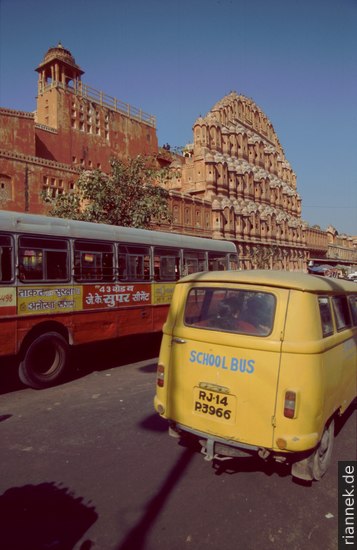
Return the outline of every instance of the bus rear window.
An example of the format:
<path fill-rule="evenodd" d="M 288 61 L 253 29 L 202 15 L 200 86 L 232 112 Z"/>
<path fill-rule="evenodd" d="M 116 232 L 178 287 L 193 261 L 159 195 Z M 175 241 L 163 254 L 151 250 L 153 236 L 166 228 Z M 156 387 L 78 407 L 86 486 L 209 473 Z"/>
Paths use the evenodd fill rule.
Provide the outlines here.
<path fill-rule="evenodd" d="M 273 327 L 273 323 L 275 311 L 275 298 L 272 294 L 252 291 L 210 288 L 200 288 L 198 289 L 192 289 L 189 293 L 185 308 L 184 319 L 185 324 L 189 326 L 214 330 L 265 336 L 271 333 Z"/>

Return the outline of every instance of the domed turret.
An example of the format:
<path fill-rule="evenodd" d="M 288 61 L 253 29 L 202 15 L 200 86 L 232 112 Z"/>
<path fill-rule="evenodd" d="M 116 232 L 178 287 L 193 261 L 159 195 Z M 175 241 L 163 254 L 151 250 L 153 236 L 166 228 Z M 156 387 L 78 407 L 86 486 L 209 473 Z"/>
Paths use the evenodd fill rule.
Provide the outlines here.
<path fill-rule="evenodd" d="M 39 94 L 44 92 L 45 89 L 48 85 L 55 86 L 59 84 L 63 86 L 68 86 L 69 82 L 73 82 L 73 86 L 76 88 L 84 72 L 76 63 L 74 58 L 69 50 L 65 49 L 60 41 L 56 47 L 52 47 L 48 50 L 39 66 L 35 69 L 39 74 L 39 81 L 38 90 Z"/>

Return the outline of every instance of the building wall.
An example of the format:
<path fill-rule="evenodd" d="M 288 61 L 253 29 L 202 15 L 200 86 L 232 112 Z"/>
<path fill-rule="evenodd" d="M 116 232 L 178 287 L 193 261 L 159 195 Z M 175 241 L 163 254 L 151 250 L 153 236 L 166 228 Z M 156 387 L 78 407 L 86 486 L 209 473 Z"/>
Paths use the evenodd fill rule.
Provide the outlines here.
<path fill-rule="evenodd" d="M 79 165 L 86 168 L 99 168 L 106 172 L 110 171 L 109 161 L 111 156 L 132 157 L 141 154 L 155 154 L 158 150 L 156 131 L 154 126 L 131 117 L 121 112 L 113 110 L 114 104 L 111 108 L 100 104 L 100 93 L 90 89 L 91 96 L 83 95 L 82 91 L 74 91 L 72 87 L 65 88 L 59 83 L 55 83 L 38 94 L 36 119 L 37 155 L 64 163 Z"/>
<path fill-rule="evenodd" d="M 36 153 L 34 121 L 34 114 L 20 111 L 16 111 L 8 109 L 0 108 L 0 150 L 5 151 L 19 152 L 26 155 L 35 156 Z"/>
<path fill-rule="evenodd" d="M 54 197 L 62 193 L 72 191 L 75 187 L 75 183 L 79 174 L 79 170 L 74 167 L 33 156 L 25 155 L 20 153 L 0 152 L 0 207 L 6 210 L 22 212 L 30 212 L 36 214 L 46 214 L 47 210 L 46 205 L 42 198 L 47 194 Z"/>

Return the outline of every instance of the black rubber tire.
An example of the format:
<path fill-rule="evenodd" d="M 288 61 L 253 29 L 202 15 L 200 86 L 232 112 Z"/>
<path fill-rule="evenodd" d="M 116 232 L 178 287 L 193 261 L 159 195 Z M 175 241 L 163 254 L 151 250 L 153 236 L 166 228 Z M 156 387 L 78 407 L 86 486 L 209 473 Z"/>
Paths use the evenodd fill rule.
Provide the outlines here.
<path fill-rule="evenodd" d="M 334 440 L 334 420 L 331 420 L 328 426 L 325 427 L 320 443 L 311 457 L 311 470 L 313 479 L 320 480 L 327 470 L 330 464 L 331 460 L 332 453 Z"/>
<path fill-rule="evenodd" d="M 334 418 L 325 427 L 320 441 L 317 447 L 310 455 L 303 459 L 292 464 L 292 475 L 294 477 L 308 481 L 313 480 L 319 481 L 326 472 L 331 461 L 334 441 Z"/>
<path fill-rule="evenodd" d="M 19 377 L 22 383 L 35 389 L 43 389 L 60 383 L 63 379 L 67 368 L 69 357 L 69 345 L 63 336 L 56 332 L 49 332 L 39 336 L 31 342 L 27 349 L 23 359 L 19 366 Z"/>

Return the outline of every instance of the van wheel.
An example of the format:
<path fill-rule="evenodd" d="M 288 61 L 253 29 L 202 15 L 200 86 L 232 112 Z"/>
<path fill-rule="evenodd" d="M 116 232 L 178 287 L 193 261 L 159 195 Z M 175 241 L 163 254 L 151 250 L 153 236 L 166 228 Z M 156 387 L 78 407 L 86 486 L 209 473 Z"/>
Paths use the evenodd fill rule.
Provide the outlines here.
<path fill-rule="evenodd" d="M 332 420 L 329 425 L 325 427 L 322 437 L 319 444 L 312 454 L 301 460 L 292 464 L 292 473 L 293 477 L 307 481 L 316 480 L 320 480 L 327 470 L 331 460 L 334 438 L 334 420 Z"/>
<path fill-rule="evenodd" d="M 329 425 L 325 427 L 322 437 L 318 446 L 313 453 L 310 458 L 310 464 L 312 476 L 314 480 L 320 480 L 327 470 L 330 465 L 333 447 L 334 439 L 334 420 L 332 420 Z"/>
<path fill-rule="evenodd" d="M 63 336 L 55 332 L 51 332 L 41 335 L 33 340 L 27 349 L 24 357 L 19 366 L 19 379 L 26 385 L 36 389 L 40 389 L 52 386 L 60 382 L 63 378 L 68 363 L 69 353 L 69 346 Z"/>

